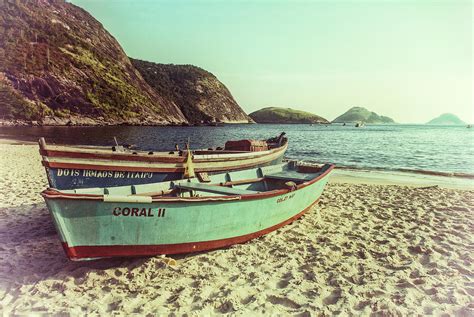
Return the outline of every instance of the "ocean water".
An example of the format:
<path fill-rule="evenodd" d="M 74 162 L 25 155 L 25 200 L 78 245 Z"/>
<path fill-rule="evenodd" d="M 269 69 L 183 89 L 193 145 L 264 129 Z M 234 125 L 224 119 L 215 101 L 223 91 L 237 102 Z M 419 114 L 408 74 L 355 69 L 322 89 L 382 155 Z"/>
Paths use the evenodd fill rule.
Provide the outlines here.
<path fill-rule="evenodd" d="M 35 141 L 43 135 L 48 142 L 68 144 L 113 145 L 115 136 L 120 143 L 133 144 L 139 149 L 150 150 L 171 150 L 177 142 L 183 147 L 188 138 L 192 149 L 222 146 L 226 140 L 237 139 L 264 139 L 275 136 L 282 132 L 286 132 L 289 139 L 289 147 L 286 157 L 319 162 L 331 162 L 340 167 L 367 169 L 424 171 L 428 172 L 457 173 L 474 175 L 474 129 L 469 129 L 464 126 L 393 125 L 369 125 L 362 128 L 356 128 L 352 126 L 330 125 L 293 125 L 273 124 L 243 125 L 227 125 L 220 127 L 150 127 L 128 126 L 86 127 L 0 127 L 0 138 L 13 138 L 23 140 Z"/>

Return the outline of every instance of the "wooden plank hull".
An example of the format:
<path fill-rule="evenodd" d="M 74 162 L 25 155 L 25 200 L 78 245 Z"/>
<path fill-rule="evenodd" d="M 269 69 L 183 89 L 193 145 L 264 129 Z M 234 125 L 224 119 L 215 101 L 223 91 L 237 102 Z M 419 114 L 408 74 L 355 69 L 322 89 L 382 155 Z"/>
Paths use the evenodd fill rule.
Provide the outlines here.
<path fill-rule="evenodd" d="M 139 153 L 135 155 L 128 153 L 114 153 L 110 151 L 102 150 L 83 149 L 79 151 L 75 148 L 63 146 L 50 146 L 42 149 L 40 144 L 40 152 L 42 156 L 42 163 L 45 167 L 50 187 L 60 189 L 120 186 L 136 184 L 144 184 L 181 179 L 185 168 L 185 161 L 183 156 L 163 154 L 150 155 Z M 288 144 L 286 143 L 280 147 L 266 151 L 257 152 L 231 153 L 208 155 L 194 155 L 193 160 L 195 172 L 219 173 L 266 166 L 281 163 Z"/>
<path fill-rule="evenodd" d="M 89 199 L 69 199 L 65 197 L 52 197 L 44 196 L 57 228 L 67 256 L 73 260 L 80 260 L 94 258 L 122 256 L 143 256 L 161 254 L 170 254 L 194 252 L 219 248 L 238 243 L 242 243 L 275 230 L 293 221 L 303 215 L 319 198 L 327 182 L 331 167 L 317 179 L 300 186 L 295 190 L 282 190 L 254 195 L 231 197 L 218 197 L 214 200 L 198 200 L 154 201 L 150 203 L 113 202 Z"/>

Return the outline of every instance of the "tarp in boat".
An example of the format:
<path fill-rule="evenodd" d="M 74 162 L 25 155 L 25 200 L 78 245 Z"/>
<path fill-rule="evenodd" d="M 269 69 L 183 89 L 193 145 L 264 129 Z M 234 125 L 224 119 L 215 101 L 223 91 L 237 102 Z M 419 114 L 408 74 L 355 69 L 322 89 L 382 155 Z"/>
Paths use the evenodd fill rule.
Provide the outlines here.
<path fill-rule="evenodd" d="M 268 146 L 266 141 L 244 139 L 246 140 L 231 141 L 227 141 L 225 144 L 225 150 L 240 151 L 249 151 L 253 152 L 264 151 L 268 150 Z"/>

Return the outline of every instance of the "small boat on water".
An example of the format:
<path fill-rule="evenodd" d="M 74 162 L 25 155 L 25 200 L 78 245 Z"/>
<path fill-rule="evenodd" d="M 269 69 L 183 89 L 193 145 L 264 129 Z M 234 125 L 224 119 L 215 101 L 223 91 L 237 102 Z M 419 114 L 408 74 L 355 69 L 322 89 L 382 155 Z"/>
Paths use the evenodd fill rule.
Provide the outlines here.
<path fill-rule="evenodd" d="M 293 161 L 288 163 L 228 173 L 212 175 L 205 181 L 193 178 L 176 181 L 117 187 L 67 190 L 47 189 L 42 193 L 51 214 L 66 253 L 71 260 L 84 260 L 108 257 L 149 256 L 160 254 L 174 254 L 195 252 L 214 249 L 245 242 L 273 231 L 299 218 L 318 201 L 334 166 L 330 164 L 320 165 L 300 165 Z"/>
<path fill-rule="evenodd" d="M 187 154 L 187 150 L 181 151 L 177 149 L 169 152 L 139 151 L 131 150 L 118 145 L 113 147 L 83 146 L 55 145 L 47 144 L 44 138 L 40 138 L 39 144 L 42 163 L 45 168 L 50 187 L 61 189 L 67 189 L 145 184 L 179 179 L 183 178 Z M 280 136 L 265 140 L 249 140 L 227 141 L 224 148 L 196 150 L 192 151 L 194 167 L 196 172 L 217 173 L 239 170 L 281 163 L 289 143 L 284 132 Z"/>
<path fill-rule="evenodd" d="M 358 128 L 363 127 L 365 126 L 364 122 L 357 122 L 355 125 L 355 127 L 360 127 Z"/>

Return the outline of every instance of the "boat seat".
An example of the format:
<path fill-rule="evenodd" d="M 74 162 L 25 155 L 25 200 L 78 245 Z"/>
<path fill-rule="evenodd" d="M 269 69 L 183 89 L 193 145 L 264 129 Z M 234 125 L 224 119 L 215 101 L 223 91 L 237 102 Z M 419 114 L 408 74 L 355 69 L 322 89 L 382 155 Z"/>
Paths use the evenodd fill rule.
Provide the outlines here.
<path fill-rule="evenodd" d="M 174 185 L 175 188 L 200 191 L 208 192 L 212 193 L 228 195 L 238 195 L 255 194 L 260 192 L 255 191 L 235 188 L 231 188 L 222 186 L 216 186 L 198 183 L 187 182 L 189 183 L 179 183 Z"/>
<path fill-rule="evenodd" d="M 210 180 L 209 176 L 207 172 L 197 172 L 196 175 L 200 182 L 207 183 L 211 182 L 211 178 Z"/>
<path fill-rule="evenodd" d="M 267 174 L 263 175 L 268 179 L 273 179 L 290 181 L 303 182 L 311 180 L 318 176 L 319 173 L 315 174 L 311 173 L 312 174 L 304 173 L 299 173 L 295 171 L 286 171 L 284 172 L 280 172 Z"/>

